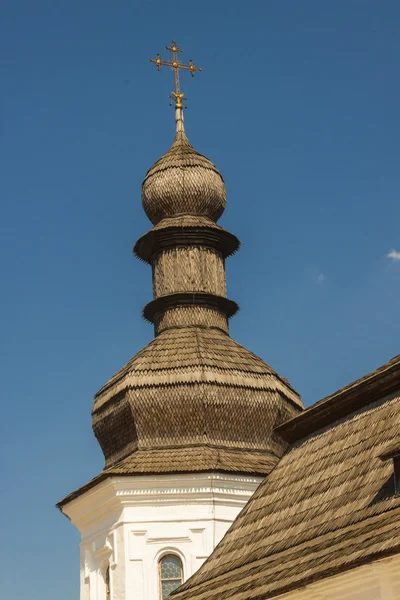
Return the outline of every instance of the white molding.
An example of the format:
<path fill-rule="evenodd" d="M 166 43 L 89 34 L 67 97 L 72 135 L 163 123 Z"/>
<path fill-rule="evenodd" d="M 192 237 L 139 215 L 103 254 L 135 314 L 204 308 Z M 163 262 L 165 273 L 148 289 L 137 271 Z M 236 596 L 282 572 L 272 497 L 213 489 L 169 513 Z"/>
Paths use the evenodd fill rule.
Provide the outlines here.
<path fill-rule="evenodd" d="M 148 544 L 172 544 L 176 543 L 178 544 L 187 543 L 191 543 L 192 539 L 190 537 L 186 537 L 182 536 L 184 537 L 156 537 L 150 538 L 149 536 L 146 540 Z"/>
<path fill-rule="evenodd" d="M 197 474 L 146 476 L 111 477 L 86 492 L 63 507 L 63 511 L 80 530 L 83 525 L 99 520 L 105 514 L 118 521 L 118 511 L 129 505 L 156 505 L 167 504 L 182 505 L 208 503 L 212 497 L 214 505 L 229 505 L 233 507 L 242 506 L 253 493 L 263 479 L 259 477 L 227 475 L 219 473 Z"/>
<path fill-rule="evenodd" d="M 256 477 L 215 472 L 172 475 L 110 477 L 65 505 L 63 511 L 81 532 L 81 600 L 104 600 L 104 580 L 102 573 L 108 561 L 112 570 L 112 589 L 113 599 L 124 600 L 159 600 L 158 561 L 163 554 L 171 552 L 178 555 L 182 561 L 185 579 L 191 576 L 209 555 L 263 479 Z"/>

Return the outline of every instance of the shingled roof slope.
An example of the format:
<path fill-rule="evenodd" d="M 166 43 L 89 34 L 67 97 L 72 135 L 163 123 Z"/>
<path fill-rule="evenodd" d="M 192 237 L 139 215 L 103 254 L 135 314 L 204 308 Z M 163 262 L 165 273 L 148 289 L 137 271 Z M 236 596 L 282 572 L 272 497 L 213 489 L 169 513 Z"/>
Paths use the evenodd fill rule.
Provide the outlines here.
<path fill-rule="evenodd" d="M 316 429 L 325 426 L 335 420 L 352 412 L 365 405 L 366 401 L 371 402 L 375 399 L 379 398 L 395 389 L 400 384 L 400 354 L 375 370 L 349 384 L 317 402 L 295 417 L 276 428 L 277 432 L 289 441 L 295 442 Z"/>
<path fill-rule="evenodd" d="M 225 333 L 216 328 L 190 327 L 180 327 L 164 331 L 139 352 L 99 390 L 96 396 L 96 409 L 122 389 L 133 387 L 150 387 L 156 385 L 176 385 L 186 383 L 215 383 L 243 388 L 247 387 L 260 389 L 277 390 L 297 406 L 303 407 L 300 397 L 285 378 L 278 374 L 266 363 L 256 355 L 242 346 Z"/>
<path fill-rule="evenodd" d="M 398 389 L 370 403 L 368 395 L 364 397 L 364 406 L 332 423 L 311 433 L 291 446 L 273 471 L 269 474 L 213 553 L 196 574 L 186 582 L 174 596 L 174 600 L 242 600 L 269 598 L 371 560 L 400 551 L 400 497 L 394 495 L 393 470 L 392 461 L 381 462 L 380 456 L 400 438 L 400 364 L 398 360 L 396 374 Z"/>
<path fill-rule="evenodd" d="M 166 329 L 128 362 L 96 395 L 93 410 L 93 427 L 106 459 L 106 469 L 138 450 L 175 448 L 175 454 L 183 459 L 180 471 L 190 469 L 184 448 L 195 445 L 212 445 L 227 448 L 243 448 L 242 462 L 247 457 L 247 469 L 252 473 L 261 466 L 259 458 L 251 455 L 250 449 L 267 452 L 279 458 L 288 445 L 272 433 L 276 426 L 299 412 L 302 407 L 300 398 L 287 381 L 262 360 L 239 344 L 218 328 L 189 326 Z M 142 468 L 146 469 L 142 460 Z"/>
<path fill-rule="evenodd" d="M 84 486 L 75 491 L 60 502 L 60 507 L 75 498 L 106 478 L 115 475 L 130 475 L 218 471 L 264 475 L 272 470 L 287 446 L 286 442 L 272 432 L 275 426 L 299 412 L 302 407 L 301 399 L 286 379 L 276 373 L 268 364 L 217 328 L 191 327 L 178 327 L 165 330 L 132 358 L 96 395 L 93 413 L 93 423 L 107 460 L 104 471 Z M 132 432 L 132 439 L 120 446 L 128 433 Z"/>

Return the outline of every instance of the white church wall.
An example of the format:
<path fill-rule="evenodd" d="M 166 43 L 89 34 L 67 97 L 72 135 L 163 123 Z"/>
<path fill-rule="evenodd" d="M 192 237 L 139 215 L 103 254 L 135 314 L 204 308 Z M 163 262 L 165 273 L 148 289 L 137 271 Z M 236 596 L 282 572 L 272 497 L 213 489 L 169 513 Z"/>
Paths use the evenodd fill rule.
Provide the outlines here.
<path fill-rule="evenodd" d="M 285 594 L 277 596 L 277 600 L 394 600 L 400 600 L 400 554 L 379 560 L 322 580 Z"/>
<path fill-rule="evenodd" d="M 62 508 L 81 533 L 81 600 L 107 600 L 105 579 L 106 569 L 110 566 L 110 600 L 160 600 L 158 564 L 163 556 L 171 553 L 179 557 L 182 563 L 184 580 L 191 576 L 210 554 L 260 483 L 261 478 L 227 474 L 210 473 L 109 478 Z"/>

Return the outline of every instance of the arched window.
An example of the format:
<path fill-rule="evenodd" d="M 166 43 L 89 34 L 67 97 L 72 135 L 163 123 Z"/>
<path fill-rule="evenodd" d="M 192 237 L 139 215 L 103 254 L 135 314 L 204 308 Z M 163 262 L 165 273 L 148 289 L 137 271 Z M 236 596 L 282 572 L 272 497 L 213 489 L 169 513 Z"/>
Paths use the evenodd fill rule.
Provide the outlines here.
<path fill-rule="evenodd" d="M 108 566 L 105 572 L 105 578 L 104 576 L 105 584 L 105 596 L 106 600 L 110 600 L 111 596 L 110 595 L 110 567 Z"/>
<path fill-rule="evenodd" d="M 172 592 L 182 584 L 183 580 L 183 574 L 182 561 L 175 555 L 169 554 L 162 557 L 159 562 L 160 595 L 162 600 L 166 599 Z"/>

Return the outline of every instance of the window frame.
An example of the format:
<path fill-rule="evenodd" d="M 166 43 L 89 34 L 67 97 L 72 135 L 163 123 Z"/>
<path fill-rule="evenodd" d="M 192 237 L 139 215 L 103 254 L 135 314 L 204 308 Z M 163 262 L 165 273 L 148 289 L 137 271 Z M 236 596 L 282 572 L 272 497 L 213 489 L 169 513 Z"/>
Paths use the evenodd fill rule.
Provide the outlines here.
<path fill-rule="evenodd" d="M 159 595 L 159 599 L 163 600 L 163 588 L 162 583 L 168 581 L 180 581 L 180 585 L 182 585 L 184 581 L 184 570 L 183 561 L 181 557 L 176 552 L 172 551 L 167 551 L 160 556 L 158 560 L 158 575 Z M 162 561 L 170 556 L 174 557 L 179 561 L 181 574 L 180 578 L 162 578 L 161 573 Z"/>

